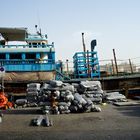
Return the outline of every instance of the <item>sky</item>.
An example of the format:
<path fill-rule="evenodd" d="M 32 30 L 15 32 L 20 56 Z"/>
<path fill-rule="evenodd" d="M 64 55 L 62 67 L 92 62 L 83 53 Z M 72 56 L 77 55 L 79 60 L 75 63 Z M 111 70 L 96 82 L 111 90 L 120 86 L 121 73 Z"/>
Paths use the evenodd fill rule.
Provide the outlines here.
<path fill-rule="evenodd" d="M 115 49 L 117 59 L 123 60 L 132 59 L 132 63 L 135 59 L 140 62 L 140 6 L 140 0 L 0 0 L 0 27 L 27 27 L 30 32 L 35 32 L 35 25 L 37 24 L 41 29 L 43 33 L 47 33 L 49 43 L 55 42 L 56 60 L 66 61 L 67 58 L 69 61 L 73 61 L 73 56 L 76 52 L 83 51 L 82 42 L 82 38 L 81 33 L 84 32 L 85 36 L 85 41 L 86 49 L 90 50 L 90 44 L 93 39 L 97 39 L 97 45 L 95 49 L 98 53 L 99 60 L 107 60 L 113 59 L 113 53 L 112 49 Z"/>

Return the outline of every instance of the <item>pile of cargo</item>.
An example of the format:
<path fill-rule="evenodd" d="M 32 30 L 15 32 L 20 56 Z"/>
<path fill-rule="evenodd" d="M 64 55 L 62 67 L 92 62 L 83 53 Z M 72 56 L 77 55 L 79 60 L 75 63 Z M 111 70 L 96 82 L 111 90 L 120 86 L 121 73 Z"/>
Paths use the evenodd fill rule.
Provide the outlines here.
<path fill-rule="evenodd" d="M 122 94 L 121 94 L 118 92 L 112 92 L 108 93 L 105 93 L 106 101 L 106 102 L 110 103 L 119 102 L 127 102 L 127 101 L 126 97 Z"/>
<path fill-rule="evenodd" d="M 38 103 L 38 99 L 40 91 L 40 85 L 42 84 L 38 83 L 29 83 L 31 84 L 27 84 L 27 93 L 26 98 L 29 103 L 30 103 L 30 106 L 38 106 L 37 103 Z"/>
<path fill-rule="evenodd" d="M 68 83 L 64 83 L 61 81 L 52 80 L 47 83 L 43 83 L 42 85 L 39 83 L 31 83 L 27 85 L 27 96 L 25 100 L 24 101 L 24 105 L 31 107 L 33 106 L 37 106 L 41 107 L 43 113 L 46 114 L 67 114 L 71 112 L 73 113 L 82 112 L 100 112 L 101 110 L 101 108 L 97 105 L 101 103 L 102 103 L 103 95 L 103 91 L 101 87 L 101 83 L 98 81 L 81 81 L 79 84 L 75 83 L 70 84 Z"/>
<path fill-rule="evenodd" d="M 31 120 L 31 125 L 36 126 L 44 126 L 48 127 L 53 125 L 53 121 L 46 115 L 45 116 L 41 115 Z"/>

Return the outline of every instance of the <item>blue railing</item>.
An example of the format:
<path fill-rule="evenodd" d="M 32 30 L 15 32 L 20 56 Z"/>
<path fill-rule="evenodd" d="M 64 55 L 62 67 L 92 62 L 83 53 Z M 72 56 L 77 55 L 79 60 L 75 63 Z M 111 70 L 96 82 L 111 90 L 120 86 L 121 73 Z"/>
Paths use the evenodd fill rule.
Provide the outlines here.
<path fill-rule="evenodd" d="M 0 45 L 0 48 L 54 48 L 54 45 L 53 44 L 49 44 L 35 45 L 31 45 L 27 44 L 29 45 Z"/>
<path fill-rule="evenodd" d="M 47 60 L 0 60 L 1 67 L 2 66 L 4 66 L 6 71 L 8 72 L 15 71 L 21 71 L 19 72 L 26 71 L 50 71 L 55 70 L 55 64 L 54 60 L 50 59 L 45 59 Z"/>
<path fill-rule="evenodd" d="M 95 51 L 91 52 L 79 52 L 75 53 L 74 57 L 73 55 L 74 71 L 74 76 L 77 78 L 86 78 L 90 77 L 92 78 L 96 77 L 100 77 L 100 68 L 98 59 L 97 52 Z"/>

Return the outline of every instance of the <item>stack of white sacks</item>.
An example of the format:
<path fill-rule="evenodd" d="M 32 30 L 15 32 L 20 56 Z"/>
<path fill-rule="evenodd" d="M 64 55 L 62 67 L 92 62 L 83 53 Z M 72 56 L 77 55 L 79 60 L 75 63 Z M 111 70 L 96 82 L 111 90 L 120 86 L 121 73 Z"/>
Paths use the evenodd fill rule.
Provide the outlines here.
<path fill-rule="evenodd" d="M 35 104 L 38 106 L 41 106 L 42 108 L 43 113 L 48 114 L 67 114 L 71 112 L 76 112 L 74 113 L 81 112 L 100 112 L 101 110 L 99 106 L 96 104 L 98 104 L 102 103 L 103 93 L 103 91 L 101 87 L 101 83 L 98 81 L 81 81 L 80 84 L 75 84 L 64 83 L 61 81 L 52 80 L 48 83 L 44 83 L 42 86 L 40 83 L 32 83 L 27 85 L 27 98 L 28 106 L 32 106 L 30 105 Z M 53 98 L 53 102 L 52 100 Z"/>
<path fill-rule="evenodd" d="M 40 85 L 42 84 L 38 83 L 29 83 L 31 84 L 27 84 L 27 93 L 26 97 L 27 101 L 29 104 L 29 106 L 37 106 L 38 102 L 38 98 L 40 90 Z"/>

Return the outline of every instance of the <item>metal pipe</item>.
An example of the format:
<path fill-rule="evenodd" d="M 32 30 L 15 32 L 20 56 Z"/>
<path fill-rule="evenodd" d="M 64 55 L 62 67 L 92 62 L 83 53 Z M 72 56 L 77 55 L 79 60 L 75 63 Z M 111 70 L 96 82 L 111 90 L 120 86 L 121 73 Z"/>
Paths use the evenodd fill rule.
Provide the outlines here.
<path fill-rule="evenodd" d="M 115 62 L 116 72 L 118 76 L 118 67 L 116 58 L 115 49 L 113 49 L 114 60 Z"/>
<path fill-rule="evenodd" d="M 87 62 L 88 74 L 88 78 L 92 77 L 91 76 L 91 73 L 89 61 L 89 51 L 87 49 Z"/>
<path fill-rule="evenodd" d="M 83 49 L 84 54 L 86 52 L 86 48 L 84 38 L 84 33 L 82 33 L 82 37 Z"/>
<path fill-rule="evenodd" d="M 131 68 L 131 73 L 133 73 L 133 70 L 131 60 L 129 58 L 130 70 Z"/>
<path fill-rule="evenodd" d="M 69 70 L 68 61 L 70 60 L 66 59 L 67 71 L 67 75 L 69 75 Z"/>
<path fill-rule="evenodd" d="M 86 65 L 87 60 L 86 55 L 86 48 L 84 38 L 84 33 L 82 33 L 82 37 L 83 49 L 83 55 L 84 67 L 87 68 L 87 63 Z M 88 73 L 87 70 L 86 73 Z"/>
<path fill-rule="evenodd" d="M 113 71 L 112 70 L 113 74 L 112 72 L 113 76 L 115 73 L 113 61 L 111 58 L 112 69 Z"/>

